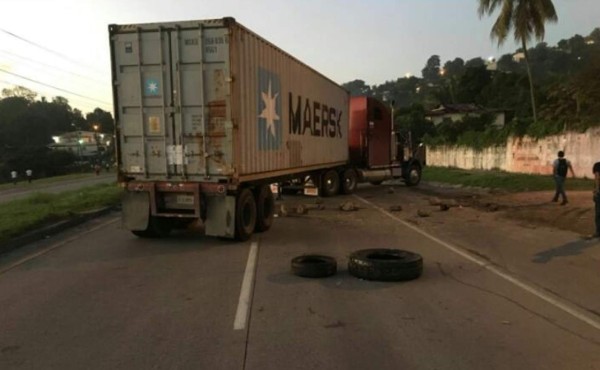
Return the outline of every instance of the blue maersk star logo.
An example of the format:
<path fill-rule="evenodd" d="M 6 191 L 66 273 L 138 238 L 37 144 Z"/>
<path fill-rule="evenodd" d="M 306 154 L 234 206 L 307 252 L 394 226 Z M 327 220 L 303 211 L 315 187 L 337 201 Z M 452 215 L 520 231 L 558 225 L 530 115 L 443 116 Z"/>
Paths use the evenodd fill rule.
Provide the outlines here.
<path fill-rule="evenodd" d="M 145 93 L 146 95 L 155 96 L 159 95 L 159 82 L 155 79 L 151 78 L 147 78 L 145 82 Z"/>
<path fill-rule="evenodd" d="M 281 112 L 280 81 L 278 75 L 259 67 L 258 74 L 259 89 L 258 100 L 258 108 L 257 112 L 260 112 L 258 116 L 258 142 L 259 150 L 275 150 L 279 149 L 282 139 L 282 124 L 280 116 Z"/>

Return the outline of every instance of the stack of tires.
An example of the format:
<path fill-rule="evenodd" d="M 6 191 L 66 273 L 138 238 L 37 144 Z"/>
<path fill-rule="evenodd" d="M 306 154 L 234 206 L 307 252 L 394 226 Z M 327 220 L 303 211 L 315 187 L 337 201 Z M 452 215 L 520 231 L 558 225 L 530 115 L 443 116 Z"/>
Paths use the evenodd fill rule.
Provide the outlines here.
<path fill-rule="evenodd" d="M 365 249 L 356 251 L 350 255 L 348 265 L 348 270 L 350 274 L 360 279 L 376 281 L 406 281 L 415 279 L 421 276 L 423 271 L 423 259 L 419 254 L 405 250 L 395 249 Z M 333 257 L 322 255 L 303 255 L 294 258 L 291 262 L 292 273 L 299 276 L 314 278 L 326 277 L 334 275 L 337 271 L 337 262 Z"/>

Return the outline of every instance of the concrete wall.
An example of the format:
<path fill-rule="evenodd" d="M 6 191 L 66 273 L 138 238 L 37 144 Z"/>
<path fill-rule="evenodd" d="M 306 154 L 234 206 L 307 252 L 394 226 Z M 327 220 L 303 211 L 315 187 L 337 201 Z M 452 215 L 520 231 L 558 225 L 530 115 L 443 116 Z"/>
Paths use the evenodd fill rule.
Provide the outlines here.
<path fill-rule="evenodd" d="M 540 174 L 552 174 L 552 162 L 556 157 L 556 153 L 560 150 L 565 150 L 565 157 L 571 161 L 577 177 L 592 177 L 592 167 L 595 162 L 600 161 L 600 128 L 593 128 L 584 133 L 570 132 L 537 140 L 529 137 L 519 138 L 510 138 L 505 146 L 485 149 L 480 151 L 466 148 L 447 147 L 427 148 L 427 164 L 432 166 L 453 167 L 468 169 L 498 169 L 510 172 Z"/>

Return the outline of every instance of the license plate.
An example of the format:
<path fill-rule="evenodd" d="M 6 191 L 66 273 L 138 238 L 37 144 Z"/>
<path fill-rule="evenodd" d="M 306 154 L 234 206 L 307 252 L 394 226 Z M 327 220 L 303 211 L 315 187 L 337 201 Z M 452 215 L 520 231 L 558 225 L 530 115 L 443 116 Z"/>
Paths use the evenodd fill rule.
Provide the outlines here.
<path fill-rule="evenodd" d="M 192 195 L 177 195 L 177 202 L 178 204 L 193 205 L 194 203 L 194 196 Z"/>
<path fill-rule="evenodd" d="M 314 196 L 318 196 L 318 188 L 314 187 L 315 188 L 308 187 L 304 189 L 304 193 L 305 195 Z"/>

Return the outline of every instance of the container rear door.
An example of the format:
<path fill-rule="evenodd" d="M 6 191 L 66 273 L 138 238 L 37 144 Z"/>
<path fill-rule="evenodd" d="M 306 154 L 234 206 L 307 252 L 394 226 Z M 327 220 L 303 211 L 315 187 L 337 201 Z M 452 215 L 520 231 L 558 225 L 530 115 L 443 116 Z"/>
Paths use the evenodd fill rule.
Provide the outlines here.
<path fill-rule="evenodd" d="M 146 30 L 130 33 L 115 34 L 113 40 L 116 86 L 118 99 L 117 104 L 119 123 L 119 146 L 122 171 L 137 178 L 169 177 L 176 172 L 175 163 L 170 163 L 168 155 L 174 150 L 172 110 L 172 84 L 169 71 L 171 61 L 169 47 L 169 39 L 162 30 L 158 29 L 152 32 Z"/>
<path fill-rule="evenodd" d="M 199 176 L 205 179 L 224 176 L 233 173 L 231 166 L 232 150 L 232 129 L 229 105 L 230 104 L 229 42 L 227 28 L 204 27 L 200 25 L 196 29 L 181 29 L 171 32 L 173 60 L 172 72 L 176 88 L 175 103 L 175 127 L 177 128 L 178 142 L 182 144 L 184 157 L 184 169 L 187 176 Z"/>
<path fill-rule="evenodd" d="M 205 180 L 214 176 L 222 176 L 231 173 L 231 128 L 228 105 L 229 83 L 227 29 L 222 27 L 205 29 L 200 22 L 195 29 L 175 27 L 139 27 L 136 32 L 113 34 L 114 57 L 120 136 L 120 157 L 122 172 L 139 179 L 161 180 L 173 178 L 178 179 Z"/>

